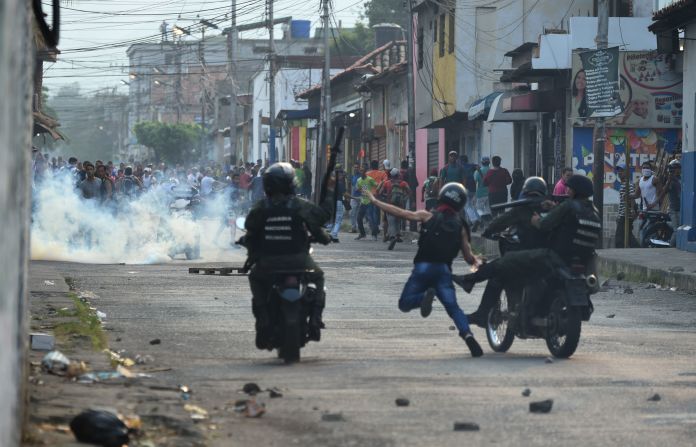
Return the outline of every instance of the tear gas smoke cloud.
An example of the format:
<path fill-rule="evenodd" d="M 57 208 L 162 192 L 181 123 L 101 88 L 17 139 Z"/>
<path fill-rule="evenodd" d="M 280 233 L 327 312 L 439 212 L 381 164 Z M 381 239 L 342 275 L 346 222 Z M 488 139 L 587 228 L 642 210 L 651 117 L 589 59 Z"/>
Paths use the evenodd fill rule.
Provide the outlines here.
<path fill-rule="evenodd" d="M 130 200 L 124 199 L 104 205 L 97 200 L 85 200 L 74 186 L 74 177 L 66 172 L 47 177 L 34 188 L 31 234 L 31 259 L 36 260 L 54 260 L 93 263 L 112 263 L 149 264 L 170 262 L 173 256 L 182 258 L 185 247 L 194 247 L 200 240 L 201 259 L 205 261 L 227 261 L 242 262 L 245 251 L 229 248 L 234 237 L 228 228 L 221 225 L 229 210 L 229 194 L 218 193 L 204 203 L 202 210 L 204 218 L 196 219 L 189 213 L 173 212 L 170 208 L 172 197 L 165 183 Z"/>

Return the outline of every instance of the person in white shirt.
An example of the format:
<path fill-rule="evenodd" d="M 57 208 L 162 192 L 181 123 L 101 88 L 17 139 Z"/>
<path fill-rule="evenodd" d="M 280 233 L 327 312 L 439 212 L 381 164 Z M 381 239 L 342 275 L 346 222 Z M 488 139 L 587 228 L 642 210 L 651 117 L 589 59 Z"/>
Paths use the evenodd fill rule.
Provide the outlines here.
<path fill-rule="evenodd" d="M 201 181 L 201 185 L 200 192 L 202 196 L 206 196 L 212 193 L 214 181 L 216 180 L 211 176 L 212 172 L 208 167 L 205 171 L 204 176 Z"/>

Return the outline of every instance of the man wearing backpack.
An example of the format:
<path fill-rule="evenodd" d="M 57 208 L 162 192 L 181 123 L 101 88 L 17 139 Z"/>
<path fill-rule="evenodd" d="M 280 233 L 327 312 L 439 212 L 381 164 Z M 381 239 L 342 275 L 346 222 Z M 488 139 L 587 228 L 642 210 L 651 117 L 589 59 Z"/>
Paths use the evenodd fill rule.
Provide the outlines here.
<path fill-rule="evenodd" d="M 390 178 L 383 182 L 377 190 L 377 195 L 385 197 L 386 202 L 403 210 L 410 194 L 410 190 L 408 184 L 400 178 L 399 169 L 394 167 L 390 173 Z M 398 240 L 398 234 L 401 227 L 401 218 L 391 214 L 386 214 L 387 222 L 387 239 L 389 242 L 388 250 L 393 250 Z"/>
<path fill-rule="evenodd" d="M 425 203 L 425 209 L 429 211 L 436 206 L 437 200 L 440 187 L 440 180 L 438 176 L 437 168 L 431 168 L 430 175 L 425 182 L 422 189 L 422 197 L 421 201 Z"/>
<path fill-rule="evenodd" d="M 127 166 L 124 172 L 124 176 L 117 181 L 116 188 L 118 194 L 120 198 L 126 198 L 130 200 L 136 196 L 139 192 L 142 187 L 142 183 L 133 173 L 133 169 L 131 166 Z"/>

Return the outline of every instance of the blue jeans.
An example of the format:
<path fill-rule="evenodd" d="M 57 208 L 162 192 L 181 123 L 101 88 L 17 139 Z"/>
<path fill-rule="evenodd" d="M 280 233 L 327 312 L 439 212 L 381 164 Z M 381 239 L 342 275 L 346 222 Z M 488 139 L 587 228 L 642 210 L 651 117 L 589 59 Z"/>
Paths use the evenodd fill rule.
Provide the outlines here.
<path fill-rule="evenodd" d="M 332 238 L 338 238 L 338 234 L 343 220 L 345 208 L 343 203 L 341 200 L 337 200 L 336 205 L 336 211 L 335 222 L 333 228 L 330 233 Z"/>
<path fill-rule="evenodd" d="M 366 217 L 369 223 L 372 235 L 375 236 L 378 234 L 378 224 L 375 220 L 373 210 L 375 206 L 371 204 L 361 204 L 359 210 L 357 218 L 358 227 L 360 235 L 365 236 L 366 234 L 364 226 L 364 220 Z"/>
<path fill-rule="evenodd" d="M 445 308 L 448 314 L 454 322 L 460 334 L 463 335 L 470 332 L 468 321 L 466 316 L 457 303 L 455 290 L 452 281 L 452 275 L 449 265 L 442 263 L 432 263 L 422 262 L 415 264 L 412 273 L 404 287 L 399 302 L 399 309 L 404 312 L 419 308 L 424 297 L 425 291 L 430 288 L 435 289 L 437 297 Z"/>

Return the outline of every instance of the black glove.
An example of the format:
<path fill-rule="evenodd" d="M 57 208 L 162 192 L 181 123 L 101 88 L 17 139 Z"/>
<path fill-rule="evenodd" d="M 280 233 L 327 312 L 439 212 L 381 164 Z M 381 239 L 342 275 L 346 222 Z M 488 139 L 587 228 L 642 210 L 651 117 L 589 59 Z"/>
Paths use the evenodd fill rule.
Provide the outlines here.
<path fill-rule="evenodd" d="M 247 236 L 245 235 L 243 236 L 241 236 L 236 242 L 236 244 L 242 246 L 246 247 L 247 240 Z"/>

